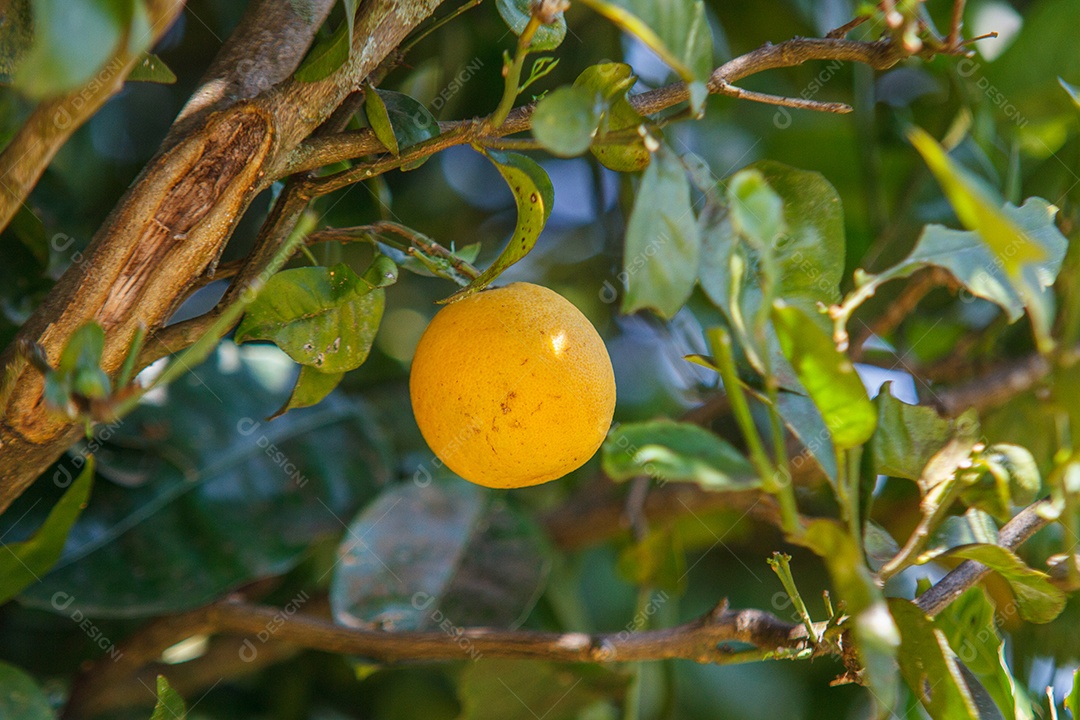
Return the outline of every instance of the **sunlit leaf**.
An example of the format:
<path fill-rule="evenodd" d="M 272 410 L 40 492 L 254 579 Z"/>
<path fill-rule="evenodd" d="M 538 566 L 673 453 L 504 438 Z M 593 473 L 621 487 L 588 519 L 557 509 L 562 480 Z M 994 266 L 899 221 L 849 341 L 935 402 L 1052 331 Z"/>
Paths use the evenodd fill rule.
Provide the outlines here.
<path fill-rule="evenodd" d="M 760 481 L 748 460 L 726 441 L 715 434 L 694 424 L 660 420 L 641 423 L 625 423 L 612 430 L 602 448 L 602 459 L 604 470 L 614 480 L 626 480 L 639 475 L 646 475 L 661 481 L 693 481 L 710 490 L 742 490 L 757 487 Z"/>
<path fill-rule="evenodd" d="M 584 0 L 585 4 L 640 40 L 657 54 L 686 81 L 706 81 L 712 70 L 712 40 L 703 2 L 699 0 L 670 0 L 666 2 L 655 2 L 651 0 Z M 702 106 L 704 96 L 699 93 L 692 106 L 698 111 Z"/>
<path fill-rule="evenodd" d="M 187 710 L 185 702 L 178 692 L 171 687 L 165 676 L 157 675 L 157 701 L 150 720 L 184 720 L 187 716 Z"/>
<path fill-rule="evenodd" d="M 489 150 L 484 153 L 493 163 L 509 186 L 515 198 L 518 214 L 514 232 L 507 246 L 493 264 L 471 283 L 442 302 L 452 302 L 470 295 L 485 288 L 509 267 L 523 258 L 532 250 L 550 215 L 554 200 L 554 190 L 548 175 L 536 162 L 525 156 L 515 153 L 503 153 Z"/>
<path fill-rule="evenodd" d="M 1000 209 L 1000 204 L 984 183 L 951 159 L 940 145 L 926 132 L 916 127 L 909 132 L 909 139 L 920 153 L 938 180 L 962 224 L 969 230 L 977 232 L 1004 269 L 1007 276 L 1017 278 L 1025 264 L 1044 261 L 1047 256 L 1046 251 Z"/>
<path fill-rule="evenodd" d="M 331 268 L 321 267 L 298 268 L 282 271 L 269 278 L 264 290 L 249 307 L 236 332 L 236 341 L 240 343 L 255 340 L 271 340 L 301 365 L 310 365 L 324 373 L 344 372 L 358 367 L 366 360 L 381 320 L 384 303 L 384 291 L 356 274 L 344 263 Z"/>
<path fill-rule="evenodd" d="M 174 84 L 177 80 L 177 76 L 160 57 L 151 53 L 144 53 L 134 66 L 127 78 L 128 81 L 139 81 L 163 84 Z"/>
<path fill-rule="evenodd" d="M 691 203 L 690 186 L 684 167 L 675 153 L 662 144 L 644 173 L 627 227 L 623 264 L 626 289 L 621 306 L 622 312 L 629 313 L 648 308 L 669 319 L 683 306 L 690 295 L 696 278 L 701 239 Z"/>
<path fill-rule="evenodd" d="M 873 434 L 877 421 L 877 414 L 867 395 L 865 388 L 849 358 L 837 350 L 830 336 L 809 319 L 802 310 L 779 301 L 773 306 L 773 323 L 783 350 L 799 379 L 819 409 L 836 446 L 843 449 L 855 447 L 866 442 Z"/>
<path fill-rule="evenodd" d="M 917 480 L 931 457 L 947 443 L 953 434 L 952 422 L 940 416 L 930 407 L 907 404 L 892 396 L 891 383 L 885 383 L 874 401 L 878 416 L 877 427 L 869 444 L 876 473 L 901 478 Z"/>

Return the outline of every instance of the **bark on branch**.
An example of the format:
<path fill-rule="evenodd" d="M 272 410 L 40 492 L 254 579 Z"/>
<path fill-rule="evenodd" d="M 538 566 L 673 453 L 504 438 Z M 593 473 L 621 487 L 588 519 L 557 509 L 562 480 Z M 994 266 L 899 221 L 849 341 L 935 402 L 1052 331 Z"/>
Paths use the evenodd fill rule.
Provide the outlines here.
<path fill-rule="evenodd" d="M 275 178 L 299 142 L 310 135 L 410 32 L 436 8 L 442 0 L 420 0 L 403 5 L 389 0 L 363 3 L 355 22 L 352 57 L 328 78 L 307 84 L 288 79 L 248 100 L 241 84 L 237 103 L 219 105 L 191 130 L 180 133 L 150 163 L 95 235 L 86 254 L 87 262 L 70 267 L 0 359 L 6 371 L 0 382 L 0 397 L 6 401 L 0 411 L 0 512 L 77 438 L 78 427 L 46 411 L 42 399 L 42 375 L 15 361 L 18 342 L 38 343 L 54 365 L 66 340 L 76 328 L 93 319 L 102 324 L 107 337 L 101 366 L 111 374 L 119 368 L 137 328 L 143 324 L 153 332 L 163 325 L 188 287 L 213 266 L 250 201 Z M 266 55 L 274 47 L 265 36 L 266 29 L 248 23 L 226 49 L 226 57 Z M 306 47 L 303 34 L 290 25 L 282 43 L 296 45 L 296 50 L 283 52 L 288 62 L 266 64 L 266 78 L 288 73 Z M 277 3 L 293 13 L 291 3 Z"/>

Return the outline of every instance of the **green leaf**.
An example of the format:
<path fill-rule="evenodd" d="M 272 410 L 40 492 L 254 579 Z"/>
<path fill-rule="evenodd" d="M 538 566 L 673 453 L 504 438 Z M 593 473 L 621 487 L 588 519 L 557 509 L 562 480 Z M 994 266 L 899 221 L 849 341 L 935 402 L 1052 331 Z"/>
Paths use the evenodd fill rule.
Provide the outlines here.
<path fill-rule="evenodd" d="M 335 619 L 346 626 L 363 627 L 373 624 L 387 630 L 418 630 L 439 626 L 444 620 L 453 626 L 477 625 L 495 627 L 515 626 L 524 620 L 543 590 L 549 568 L 542 551 L 542 536 L 533 523 L 507 506 L 504 501 L 480 488 L 454 478 L 442 483 L 427 466 L 421 466 L 411 483 L 389 487 L 359 513 L 342 538 L 337 555 L 340 559 L 331 582 L 330 599 Z M 477 656 L 476 651 L 463 646 L 463 659 Z"/>
<path fill-rule="evenodd" d="M 946 268 L 971 294 L 999 305 L 1012 323 L 1023 315 L 1025 301 L 978 233 L 951 229 L 931 223 L 925 227 L 913 251 L 905 260 L 877 275 L 859 274 L 859 286 L 871 281 L 879 285 L 890 280 L 906 278 L 922 268 L 934 266 Z M 1025 273 L 1033 287 L 1047 288 L 1052 285 L 1061 267 L 1068 242 L 1053 223 L 1058 209 L 1041 198 L 1031 197 L 1019 208 L 1006 203 L 1002 211 L 1031 240 L 1039 245 L 1045 253 L 1045 260 L 1029 267 Z"/>
<path fill-rule="evenodd" d="M 399 151 L 403 151 L 440 134 L 438 122 L 426 107 L 418 101 L 403 93 L 385 90 L 375 90 L 383 105 Z M 402 166 L 402 171 L 414 170 L 424 164 L 430 156 L 426 156 Z"/>
<path fill-rule="evenodd" d="M 38 685 L 33 678 L 17 667 L 0 661 L 0 717 L 13 720 L 56 720 L 56 716 L 45 693 Z"/>
<path fill-rule="evenodd" d="M 534 34 L 529 47 L 530 51 L 536 53 L 555 50 L 563 41 L 567 32 L 567 27 L 564 14 L 559 12 L 556 22 L 551 25 L 541 25 Z M 515 35 L 519 35 L 523 32 L 531 17 L 531 8 L 532 0 L 497 0 L 496 5 L 499 13 L 506 24 Z"/>
<path fill-rule="evenodd" d="M 619 574 L 628 582 L 643 588 L 654 588 L 675 594 L 680 594 L 685 590 L 687 573 L 685 551 L 678 531 L 670 526 L 656 530 L 650 531 L 643 540 L 631 544 L 621 551 L 615 566 Z"/>
<path fill-rule="evenodd" d="M 713 70 L 711 34 L 702 0 L 670 0 L 666 2 L 651 0 L 584 0 L 585 4 L 610 20 L 623 30 L 635 36 L 656 53 L 686 81 L 706 81 Z M 704 98 L 699 94 L 692 106 L 696 112 L 700 111 Z"/>
<path fill-rule="evenodd" d="M 666 420 L 638 423 L 624 423 L 613 430 L 605 441 L 602 451 L 602 463 L 605 471 L 613 480 L 622 481 L 641 475 L 647 475 L 661 481 L 695 482 L 710 490 L 743 490 L 758 487 L 760 482 L 750 462 L 726 441 L 715 434 L 697 425 Z"/>
<path fill-rule="evenodd" d="M 118 62 L 110 70 L 105 67 L 110 58 L 120 47 L 120 42 L 131 20 L 131 4 L 114 2 L 110 0 L 85 0 L 73 3 L 66 0 L 33 0 L 34 36 L 32 45 L 15 72 L 14 85 L 35 100 L 56 96 L 85 84 L 100 72 L 114 76 L 121 70 Z M 142 42 L 148 42 L 151 37 L 143 37 Z"/>
<path fill-rule="evenodd" d="M 291 363 L 263 348 L 238 347 L 226 341 L 210 360 L 168 387 L 153 404 L 143 404 L 121 422 L 97 425 L 94 436 L 98 477 L 111 481 L 96 483 L 91 500 L 74 527 L 60 560 L 43 580 L 21 593 L 20 604 L 69 616 L 76 609 L 90 617 L 146 617 L 179 612 L 205 604 L 252 580 L 282 575 L 311 554 L 312 546 L 338 537 L 343 530 L 338 518 L 348 518 L 389 479 L 389 449 L 371 410 L 359 400 L 331 396 L 315 408 L 293 411 L 269 424 L 260 420 L 272 412 L 290 377 Z M 0 534 L 25 512 L 19 526 L 40 522 L 59 493 L 51 481 L 34 484 L 0 520 Z M 53 605 L 57 592 L 69 593 L 74 599 L 66 609 Z M 56 478 L 81 455 L 61 459 Z"/>
<path fill-rule="evenodd" d="M 354 34 L 355 22 L 355 18 L 360 0 L 342 0 L 348 34 L 351 39 Z M 352 55 L 352 47 L 350 42 L 349 53 L 350 58 Z"/>
<path fill-rule="evenodd" d="M 170 685 L 164 675 L 157 675 L 157 701 L 150 720 L 184 720 L 187 716 L 187 709 L 183 699 Z"/>
<path fill-rule="evenodd" d="M 835 189 L 820 173 L 796 169 L 774 161 L 762 161 L 749 166 L 747 170 L 764 179 L 783 202 L 782 223 L 787 232 L 776 234 L 768 246 L 771 257 L 769 262 L 775 295 L 800 308 L 824 329 L 828 327 L 827 320 L 816 310 L 820 304 L 831 305 L 839 300 L 839 286 L 843 273 L 845 245 L 842 205 Z M 765 363 L 752 339 L 748 323 L 758 316 L 763 302 L 763 274 L 762 239 L 747 239 L 732 220 L 735 212 L 708 200 L 700 218 L 703 248 L 699 270 L 699 281 L 705 293 L 728 318 L 752 365 L 761 373 L 765 372 Z M 782 386 L 796 391 L 802 389 L 782 353 L 773 331 L 766 328 L 766 347 L 772 371 Z M 777 226 L 781 221 L 774 217 L 770 222 Z M 739 226 L 746 227 L 745 217 Z"/>
<path fill-rule="evenodd" d="M 344 377 L 344 372 L 324 373 L 310 366 L 302 365 L 295 384 L 286 403 L 267 419 L 271 420 L 284 415 L 288 410 L 315 406 L 335 389 Z"/>
<path fill-rule="evenodd" d="M 572 157 L 580 155 L 589 149 L 600 119 L 595 98 L 587 89 L 576 86 L 563 86 L 542 97 L 532 116 L 532 133 L 541 146 L 553 154 L 562 157 Z"/>
<path fill-rule="evenodd" d="M 523 258 L 532 250 L 550 215 L 554 200 L 554 190 L 548 175 L 536 162 L 525 156 L 515 153 L 503 153 L 489 150 L 484 153 L 494 164 L 509 186 L 516 200 L 518 214 L 514 232 L 509 242 L 495 262 L 471 283 L 441 302 L 446 303 L 461 299 L 485 288 L 509 267 Z"/>
<path fill-rule="evenodd" d="M 44 395 L 49 405 L 73 418 L 76 410 L 72 403 L 72 395 L 93 399 L 103 399 L 111 393 L 111 381 L 100 365 L 104 344 L 104 330 L 94 321 L 89 321 L 75 330 L 64 345 L 55 371 L 46 373 Z"/>
<path fill-rule="evenodd" d="M 696 277 L 701 241 L 690 198 L 690 185 L 684 168 L 677 155 L 667 146 L 661 145 L 643 175 L 626 231 L 623 278 L 626 288 L 621 307 L 622 312 L 628 314 L 649 307 L 663 317 L 670 318 L 684 305 L 691 293 Z"/>
<path fill-rule="evenodd" d="M 917 563 L 922 564 L 940 556 L 957 547 L 974 543 L 993 544 L 998 543 L 998 530 L 992 516 L 985 512 L 976 508 L 970 508 L 963 516 L 949 516 L 934 530 L 925 550 L 918 556 Z"/>
<path fill-rule="evenodd" d="M 342 23 L 329 38 L 320 39 L 308 53 L 304 60 L 294 74 L 295 79 L 300 82 L 315 82 L 326 78 L 338 69 L 347 61 L 351 54 L 352 38 L 349 23 Z"/>
<path fill-rule="evenodd" d="M 973 456 L 973 467 L 962 474 L 966 485 L 960 499 L 969 506 L 980 508 L 1003 522 L 1007 522 L 1011 518 L 1013 506 L 1025 506 L 1037 499 L 1042 484 L 1038 466 L 1033 456 L 1026 448 L 1006 443 L 992 445 Z"/>
<path fill-rule="evenodd" d="M 857 543 L 840 523 L 830 519 L 818 519 L 808 523 L 803 534 L 791 540 L 808 548 L 822 558 L 828 570 L 837 599 L 845 603 L 864 669 L 865 679 L 880 709 L 891 710 L 897 701 L 894 660 L 899 642 L 896 627 L 886 608 L 883 595 L 862 558 L 862 553 Z"/>
<path fill-rule="evenodd" d="M 820 411 L 836 447 L 842 449 L 853 448 L 866 442 L 874 432 L 877 420 L 877 414 L 867 395 L 865 388 L 848 357 L 837 350 L 829 335 L 821 329 L 799 308 L 777 301 L 773 308 L 773 323 L 784 353 L 799 379 Z"/>
<path fill-rule="evenodd" d="M 613 704 L 621 703 L 631 678 L 602 666 L 581 664 L 570 665 L 531 660 L 488 660 L 468 664 L 460 677 L 458 691 L 462 709 L 458 720 L 498 720 L 539 717 L 543 720 L 581 720 L 588 716 L 589 709 L 604 701 Z M 612 709 L 599 717 L 611 717 Z"/>
<path fill-rule="evenodd" d="M 969 559 L 983 564 L 995 571 L 1009 584 L 1014 594 L 1021 619 L 1034 623 L 1047 623 L 1057 617 L 1065 607 L 1066 595 L 1050 582 L 1048 575 L 1027 566 L 1015 553 L 999 545 L 985 544 L 973 544 L 956 547 L 948 551 L 947 556 Z"/>
<path fill-rule="evenodd" d="M 977 706 L 963 678 L 959 663 L 943 632 L 935 628 L 930 619 L 914 604 L 901 598 L 889 598 L 889 609 L 900 631 L 901 642 L 898 657 L 901 673 L 908 685 L 934 720 L 956 720 L 960 718 L 982 718 Z"/>
<path fill-rule="evenodd" d="M 344 263 L 331 268 L 321 267 L 300 268 L 281 271 L 269 279 L 264 290 L 249 307 L 236 332 L 236 341 L 240 343 L 256 340 L 270 340 L 301 365 L 309 365 L 325 373 L 345 372 L 360 366 L 367 358 L 380 323 L 384 305 L 384 291 L 356 274 Z"/>
<path fill-rule="evenodd" d="M 904 479 L 918 480 L 931 457 L 947 444 L 953 435 L 953 424 L 948 419 L 940 417 L 931 407 L 905 404 L 891 395 L 891 382 L 883 385 L 874 402 L 877 408 L 877 427 L 869 444 L 875 473 Z"/>
<path fill-rule="evenodd" d="M 143 54 L 127 77 L 127 81 L 139 81 L 163 84 L 173 84 L 177 82 L 177 77 L 161 58 L 149 52 Z"/>
<path fill-rule="evenodd" d="M 623 63 L 603 63 L 586 68 L 574 82 L 574 86 L 588 90 L 592 95 L 601 97 L 603 101 L 602 111 L 599 123 L 598 137 L 603 138 L 607 133 L 626 130 L 640 125 L 644 120 L 628 101 L 627 93 L 636 81 L 631 67 Z M 643 169 L 649 164 L 651 156 L 640 137 L 621 145 L 593 144 L 590 149 L 599 162 L 609 169 L 619 172 L 635 172 Z"/>
<path fill-rule="evenodd" d="M 386 105 L 375 88 L 368 83 L 365 87 L 365 113 L 368 121 L 376 136 L 395 158 L 400 152 L 396 135 L 387 111 Z"/>
<path fill-rule="evenodd" d="M 1015 681 L 1006 662 L 1004 642 L 998 631 L 994 605 L 981 587 L 974 587 L 967 590 L 934 618 L 934 626 L 944 633 L 959 660 L 974 674 L 990 695 L 1006 720 L 1033 717 L 1031 706 L 1016 690 Z"/>
<path fill-rule="evenodd" d="M 31 538 L 26 541 L 4 545 L 5 552 L 0 552 L 0 605 L 16 595 L 45 575 L 60 558 L 68 535 L 87 502 L 94 477 L 94 456 L 89 456 L 82 471 L 51 510 L 48 516 Z M 71 480 L 57 478 L 58 483 Z"/>
<path fill-rule="evenodd" d="M 916 127 L 909 130 L 909 139 L 920 153 L 942 187 L 958 218 L 967 229 L 977 232 L 1004 269 L 1007 277 L 1018 278 L 1024 265 L 1047 260 L 1047 251 L 1000 209 L 1000 202 L 994 199 L 993 192 L 980 180 L 950 158 L 942 147 L 926 132 Z"/>

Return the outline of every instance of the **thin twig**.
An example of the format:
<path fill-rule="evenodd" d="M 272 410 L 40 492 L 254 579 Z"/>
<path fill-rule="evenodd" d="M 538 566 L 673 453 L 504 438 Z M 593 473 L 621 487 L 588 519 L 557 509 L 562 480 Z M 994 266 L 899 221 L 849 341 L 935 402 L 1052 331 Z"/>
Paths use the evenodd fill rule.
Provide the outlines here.
<path fill-rule="evenodd" d="M 960 47 L 959 39 L 963 22 L 963 16 L 966 0 L 954 0 L 949 33 L 945 41 L 945 47 L 951 50 Z"/>
<path fill-rule="evenodd" d="M 927 591 L 918 597 L 915 602 L 928 616 L 935 616 L 988 573 L 990 569 L 984 565 L 971 560 L 965 560 Z M 1043 515 L 1050 505 L 1050 500 L 1045 499 L 1028 506 L 1000 529 L 998 544 L 1013 551 L 1052 521 Z"/>

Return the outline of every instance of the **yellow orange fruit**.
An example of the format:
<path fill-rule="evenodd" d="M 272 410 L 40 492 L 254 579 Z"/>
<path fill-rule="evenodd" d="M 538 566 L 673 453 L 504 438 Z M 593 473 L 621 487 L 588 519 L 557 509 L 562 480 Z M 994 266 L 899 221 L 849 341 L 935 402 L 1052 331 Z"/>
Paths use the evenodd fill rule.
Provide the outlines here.
<path fill-rule="evenodd" d="M 548 288 L 528 283 L 515 283 L 505 287 L 480 292 L 441 308 L 423 333 L 413 359 L 410 377 L 410 395 L 416 421 L 431 450 L 455 473 L 472 482 L 493 488 L 518 488 L 557 479 L 581 466 L 597 451 L 610 426 L 617 394 L 611 362 L 603 341 L 588 319 L 569 301 Z"/>

